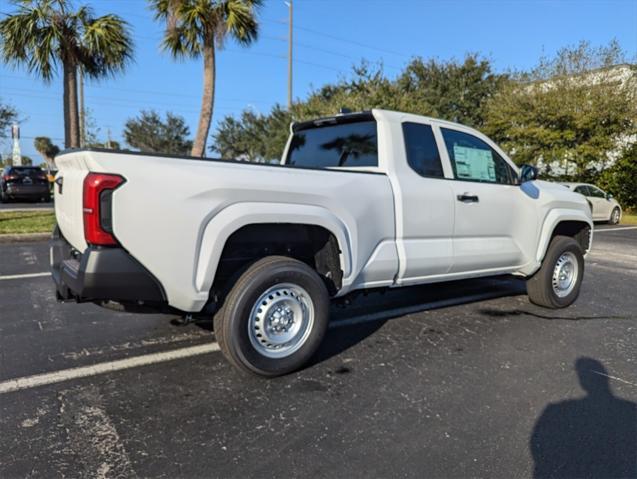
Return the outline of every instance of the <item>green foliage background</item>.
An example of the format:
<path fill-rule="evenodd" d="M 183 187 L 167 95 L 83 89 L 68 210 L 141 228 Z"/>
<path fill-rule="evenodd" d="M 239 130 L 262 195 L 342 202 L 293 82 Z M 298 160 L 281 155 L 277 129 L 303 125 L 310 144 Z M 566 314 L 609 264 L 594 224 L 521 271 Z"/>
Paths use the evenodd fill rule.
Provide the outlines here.
<path fill-rule="evenodd" d="M 625 56 L 615 41 L 598 49 L 584 41 L 573 47 L 562 48 L 553 58 L 541 58 L 536 67 L 527 72 L 496 73 L 490 60 L 475 54 L 468 54 L 462 59 L 445 62 L 414 58 L 397 77 L 390 79 L 384 74 L 382 66 L 364 62 L 354 67 L 350 76 L 314 91 L 305 99 L 295 102 L 290 111 L 277 104 L 267 115 L 247 110 L 237 117 L 227 116 L 222 120 L 213 136 L 212 151 L 224 158 L 240 158 L 248 161 L 269 162 L 278 160 L 285 146 L 291 122 L 335 114 L 343 107 L 356 111 L 378 108 L 408 112 L 449 120 L 477 128 L 491 137 L 520 165 L 526 163 L 539 165 L 544 179 L 592 182 L 614 194 L 625 208 L 637 208 L 636 162 L 634 143 L 637 139 L 637 73 L 635 64 L 626 64 Z M 619 70 L 633 72 L 627 75 L 618 75 Z M 615 68 L 624 63 L 625 70 Z"/>

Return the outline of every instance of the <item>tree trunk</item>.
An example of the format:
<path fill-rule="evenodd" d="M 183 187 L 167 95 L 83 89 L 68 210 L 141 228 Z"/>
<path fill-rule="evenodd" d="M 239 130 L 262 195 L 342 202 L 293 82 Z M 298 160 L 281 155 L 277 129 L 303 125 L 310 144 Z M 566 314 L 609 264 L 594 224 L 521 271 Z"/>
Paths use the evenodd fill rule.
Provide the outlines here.
<path fill-rule="evenodd" d="M 65 148 L 79 148 L 80 144 L 79 119 L 77 89 L 77 68 L 73 63 L 68 60 L 64 62 L 63 68 L 64 96 L 63 94 L 64 108 Z"/>
<path fill-rule="evenodd" d="M 203 56 L 204 58 L 204 76 L 202 102 L 198 127 L 191 153 L 192 156 L 201 157 L 205 156 L 205 148 L 212 120 L 214 101 L 215 79 L 215 53 L 214 40 L 211 39 L 204 48 Z"/>

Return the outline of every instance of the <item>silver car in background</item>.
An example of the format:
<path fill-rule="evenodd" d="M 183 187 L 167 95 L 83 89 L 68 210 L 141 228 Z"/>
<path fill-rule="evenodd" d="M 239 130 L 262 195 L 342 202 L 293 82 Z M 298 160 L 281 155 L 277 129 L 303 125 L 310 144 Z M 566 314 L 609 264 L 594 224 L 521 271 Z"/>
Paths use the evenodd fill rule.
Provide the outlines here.
<path fill-rule="evenodd" d="M 587 199 L 591 207 L 592 215 L 594 221 L 605 221 L 611 224 L 617 224 L 621 221 L 622 211 L 620 204 L 614 199 L 612 195 L 591 184 L 579 183 L 562 183 L 562 185 L 577 193 L 584 195 Z"/>

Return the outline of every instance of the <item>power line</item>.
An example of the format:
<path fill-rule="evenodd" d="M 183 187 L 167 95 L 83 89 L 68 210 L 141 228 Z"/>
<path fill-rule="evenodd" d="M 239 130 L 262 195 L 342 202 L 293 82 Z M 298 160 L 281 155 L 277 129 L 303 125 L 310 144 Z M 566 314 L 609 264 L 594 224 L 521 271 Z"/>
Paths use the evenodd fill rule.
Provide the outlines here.
<path fill-rule="evenodd" d="M 200 95 L 184 94 L 164 91 L 142 90 L 124 88 L 107 86 L 94 85 L 90 85 L 90 89 L 102 89 L 142 94 L 146 94 L 181 97 L 185 98 L 200 99 Z M 214 102 L 230 102 L 253 103 L 270 103 L 270 101 L 262 100 L 255 100 L 232 98 L 216 98 Z M 34 91 L 39 92 L 40 90 L 22 88 L 12 87 L 4 87 L 2 89 L 24 91 L 29 92 Z M 18 79 L 33 79 L 33 77 L 12 75 L 0 75 L 0 79 L 3 76 Z M 63 81 L 60 79 L 54 79 L 57 81 Z"/>
<path fill-rule="evenodd" d="M 372 50 L 391 55 L 410 59 L 412 57 L 399 52 L 383 49 L 370 45 L 330 34 L 313 29 L 297 25 L 296 24 L 295 29 L 304 31 L 345 43 L 349 43 L 360 47 Z M 282 24 L 288 23 L 280 20 L 279 20 L 263 19 L 261 20 L 269 23 Z"/>
<path fill-rule="evenodd" d="M 135 93 L 146 93 L 155 95 L 170 96 L 176 96 L 195 99 L 201 98 L 201 95 L 187 95 L 183 94 L 158 91 L 145 91 L 126 88 L 106 87 L 102 87 L 95 85 L 91 85 L 90 90 L 94 88 L 119 91 Z M 215 103 L 233 102 L 242 103 L 259 103 L 268 104 L 271 102 L 264 100 L 255 100 L 235 98 L 215 98 Z M 29 88 L 5 87 L 2 89 L 28 93 L 33 92 L 40 94 L 41 90 Z M 89 94 L 88 97 L 92 98 L 116 101 L 124 101 L 129 102 L 130 100 L 126 98 L 117 98 L 100 96 Z M 173 103 L 158 103 L 153 100 L 150 99 L 142 101 L 147 102 L 151 102 L 157 105 L 173 105 Z M 12 78 L 30 78 L 28 77 L 20 77 L 16 76 Z M 50 96 L 54 95 L 47 95 L 45 92 L 44 95 Z"/>
<path fill-rule="evenodd" d="M 249 55 L 260 56 L 279 59 L 282 60 L 288 59 L 285 55 L 272 53 L 271 52 L 255 51 L 244 49 L 225 48 L 220 51 L 227 52 L 245 54 Z M 337 72 L 341 72 L 341 69 L 326 65 L 323 64 L 296 59 L 293 59 L 293 63 L 303 64 Z M 136 36 L 136 38 L 146 40 L 157 41 L 150 37 L 144 36 Z M 280 39 L 273 37 L 271 37 L 278 40 Z"/>
<path fill-rule="evenodd" d="M 132 103 L 126 99 L 110 99 L 103 97 L 96 98 L 88 96 L 87 98 L 91 99 L 91 103 L 99 105 L 101 109 L 110 107 L 119 108 L 151 109 L 155 106 L 159 105 L 168 107 L 174 112 L 187 114 L 200 112 L 199 110 L 193 109 L 192 110 L 179 108 L 175 109 L 170 108 L 174 104 L 161 104 L 154 102 L 148 104 Z M 25 93 L 12 93 L 16 96 L 46 100 L 52 100 L 56 101 L 60 100 L 60 96 L 50 95 L 36 95 Z M 225 111 L 235 111 L 241 107 L 230 107 L 218 106 L 214 109 Z M 118 102 L 122 102 L 126 104 L 116 103 Z"/>

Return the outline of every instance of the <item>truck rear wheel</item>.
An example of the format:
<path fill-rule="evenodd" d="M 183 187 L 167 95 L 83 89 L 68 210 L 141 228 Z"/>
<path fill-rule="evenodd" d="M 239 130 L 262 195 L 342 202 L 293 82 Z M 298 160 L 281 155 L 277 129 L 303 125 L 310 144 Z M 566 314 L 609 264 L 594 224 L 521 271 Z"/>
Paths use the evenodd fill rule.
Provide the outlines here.
<path fill-rule="evenodd" d="M 584 272 L 584 261 L 582 249 L 574 238 L 563 236 L 556 236 L 551 241 L 541 267 L 527 282 L 527 291 L 530 301 L 540 306 L 555 309 L 567 307 L 575 301 L 578 297 Z"/>
<path fill-rule="evenodd" d="M 223 306 L 214 319 L 215 336 L 225 357 L 237 368 L 260 375 L 271 377 L 287 374 L 302 367 L 314 355 L 322 340 L 329 322 L 329 295 L 323 280 L 316 272 L 303 262 L 282 256 L 270 256 L 256 262 L 241 275 L 226 298 Z"/>

